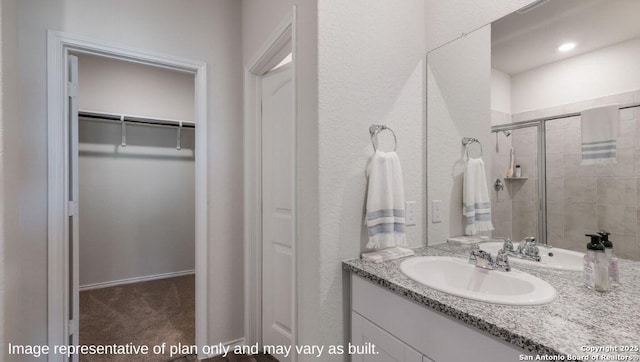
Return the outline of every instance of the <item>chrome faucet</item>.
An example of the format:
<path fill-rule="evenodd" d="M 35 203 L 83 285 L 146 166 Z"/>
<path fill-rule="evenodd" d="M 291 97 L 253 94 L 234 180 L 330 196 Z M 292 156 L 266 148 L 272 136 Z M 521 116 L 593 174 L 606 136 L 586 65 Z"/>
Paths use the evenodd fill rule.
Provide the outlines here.
<path fill-rule="evenodd" d="M 514 247 L 512 242 L 510 238 L 508 237 L 492 237 L 493 240 L 503 240 L 503 247 L 502 249 L 507 252 L 514 252 Z"/>
<path fill-rule="evenodd" d="M 537 245 L 535 237 L 527 237 L 521 240 L 517 248 L 516 252 L 521 258 L 538 262 L 542 259 L 539 255 L 539 249 Z"/>
<path fill-rule="evenodd" d="M 478 245 L 472 245 L 470 254 L 469 259 L 469 263 L 481 268 L 491 270 L 501 270 L 506 272 L 510 272 L 510 265 L 508 259 L 507 253 L 503 250 L 499 250 L 495 260 L 493 258 L 491 254 L 485 251 L 481 250 Z"/>

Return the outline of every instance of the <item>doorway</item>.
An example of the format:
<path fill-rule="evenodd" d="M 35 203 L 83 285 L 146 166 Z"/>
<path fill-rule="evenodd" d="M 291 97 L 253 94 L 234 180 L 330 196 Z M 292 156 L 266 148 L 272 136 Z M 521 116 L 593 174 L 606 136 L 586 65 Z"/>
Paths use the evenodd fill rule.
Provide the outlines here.
<path fill-rule="evenodd" d="M 77 97 L 78 111 L 77 167 L 72 161 L 72 173 L 77 171 L 79 215 L 78 219 L 79 345 L 124 345 L 128 344 L 153 346 L 165 343 L 170 346 L 195 344 L 195 249 L 194 231 L 195 209 L 195 175 L 194 138 L 197 125 L 193 122 L 194 88 L 193 74 L 87 54 L 70 54 L 77 59 L 78 77 Z M 176 357 L 166 353 L 136 356 L 136 360 L 167 361 Z M 107 357 L 98 356 L 80 356 L 80 361 L 98 361 Z"/>
<path fill-rule="evenodd" d="M 48 288 L 48 308 L 49 314 L 48 332 L 50 348 L 59 345 L 78 344 L 79 288 L 79 237 L 78 220 L 82 213 L 78 206 L 78 130 L 77 83 L 77 72 L 72 54 L 85 54 L 158 67 L 189 74 L 194 78 L 194 108 L 193 120 L 198 126 L 195 130 L 195 190 L 193 235 L 195 240 L 195 343 L 202 347 L 207 341 L 207 269 L 206 265 L 207 245 L 207 179 L 206 164 L 207 160 L 206 133 L 206 64 L 131 48 L 122 47 L 78 37 L 60 32 L 50 31 L 48 38 L 48 139 L 49 143 L 48 206 L 49 227 Z M 49 355 L 49 361 L 79 360 L 76 356 Z M 122 116 L 123 129 L 126 120 Z"/>
<path fill-rule="evenodd" d="M 297 117 L 295 11 L 295 6 L 293 11 L 280 25 L 258 53 L 245 74 L 245 296 L 245 333 L 249 344 L 257 343 L 263 346 L 277 345 L 294 346 L 297 341 L 296 322 L 297 318 L 296 301 L 297 266 L 296 247 L 296 185 L 295 181 L 296 147 L 296 123 Z M 266 350 L 280 361 L 297 361 L 294 352 L 286 357 Z"/>

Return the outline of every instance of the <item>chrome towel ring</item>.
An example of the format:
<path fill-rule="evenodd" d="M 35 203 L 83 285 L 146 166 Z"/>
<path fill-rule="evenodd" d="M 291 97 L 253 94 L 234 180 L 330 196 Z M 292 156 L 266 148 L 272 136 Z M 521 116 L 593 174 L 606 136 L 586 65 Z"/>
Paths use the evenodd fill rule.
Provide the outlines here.
<path fill-rule="evenodd" d="M 483 148 L 481 143 L 477 138 L 467 137 L 463 137 L 462 140 L 462 144 L 465 148 L 466 153 L 468 158 L 470 157 L 469 154 L 469 148 L 471 144 L 476 143 L 480 146 L 480 157 L 484 156 L 483 155 Z"/>
<path fill-rule="evenodd" d="M 378 133 L 379 133 L 384 130 L 387 130 L 391 132 L 393 136 L 394 142 L 394 153 L 397 149 L 397 138 L 394 131 L 390 128 L 385 125 L 371 125 L 369 129 L 371 140 L 374 150 L 375 151 L 377 151 L 378 142 L 377 137 Z"/>

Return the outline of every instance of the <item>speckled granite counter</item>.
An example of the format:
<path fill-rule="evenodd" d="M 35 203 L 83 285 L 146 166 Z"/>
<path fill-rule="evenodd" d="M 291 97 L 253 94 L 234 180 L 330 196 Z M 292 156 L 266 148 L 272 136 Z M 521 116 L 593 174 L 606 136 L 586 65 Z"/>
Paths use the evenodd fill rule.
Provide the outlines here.
<path fill-rule="evenodd" d="M 550 304 L 541 306 L 506 306 L 479 302 L 455 296 L 429 288 L 410 279 L 400 272 L 399 265 L 403 259 L 377 264 L 355 259 L 342 262 L 344 269 L 363 277 L 389 290 L 465 323 L 538 355 L 562 355 L 581 356 L 594 354 L 585 351 L 582 347 L 617 346 L 640 346 L 640 283 L 636 279 L 640 274 L 640 263 L 622 260 L 620 268 L 623 286 L 607 294 L 602 294 L 583 288 L 580 272 L 558 271 L 512 264 L 512 268 L 522 270 L 545 280 L 558 290 L 558 298 Z M 435 246 L 415 249 L 416 256 L 454 256 L 466 258 L 469 246 L 453 246 L 446 243 Z M 640 356 L 640 353 L 617 352 L 613 355 Z M 598 355 L 606 354 L 598 351 Z"/>

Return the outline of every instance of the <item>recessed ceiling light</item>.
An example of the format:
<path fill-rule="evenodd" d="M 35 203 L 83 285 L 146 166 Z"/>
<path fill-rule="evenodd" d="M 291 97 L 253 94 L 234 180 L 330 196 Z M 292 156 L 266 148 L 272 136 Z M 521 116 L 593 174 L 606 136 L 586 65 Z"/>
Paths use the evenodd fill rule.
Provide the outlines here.
<path fill-rule="evenodd" d="M 575 48 L 576 44 L 577 43 L 573 43 L 569 42 L 571 43 L 565 43 L 558 47 L 558 51 L 562 52 L 566 52 L 571 50 Z"/>

